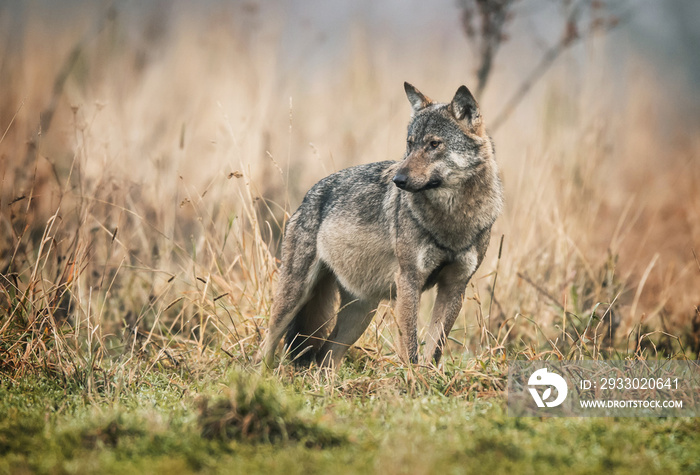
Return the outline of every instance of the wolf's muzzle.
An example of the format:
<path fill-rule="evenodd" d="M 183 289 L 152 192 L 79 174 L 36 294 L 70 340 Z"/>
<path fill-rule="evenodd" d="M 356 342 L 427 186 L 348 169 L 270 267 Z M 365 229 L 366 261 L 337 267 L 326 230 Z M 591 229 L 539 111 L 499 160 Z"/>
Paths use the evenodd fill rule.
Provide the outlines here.
<path fill-rule="evenodd" d="M 394 176 L 393 181 L 397 187 L 403 190 L 410 192 L 418 192 L 439 187 L 443 182 L 439 179 L 432 179 L 422 186 L 417 187 L 412 183 L 409 182 L 408 176 L 402 173 L 398 173 Z"/>

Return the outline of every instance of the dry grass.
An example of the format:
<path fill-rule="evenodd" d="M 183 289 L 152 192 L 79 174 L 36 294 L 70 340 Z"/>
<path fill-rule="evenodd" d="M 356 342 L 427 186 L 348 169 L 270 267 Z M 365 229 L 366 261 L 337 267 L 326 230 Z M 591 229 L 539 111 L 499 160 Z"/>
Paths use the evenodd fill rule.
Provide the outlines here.
<path fill-rule="evenodd" d="M 283 19 L 251 5 L 222 7 L 208 15 L 158 14 L 137 21 L 129 11 L 110 16 L 89 7 L 65 29 L 42 27 L 47 11 L 28 14 L 22 29 L 3 45 L 0 98 L 0 355 L 0 372 L 11 379 L 38 368 L 56 374 L 84 374 L 89 384 L 100 384 L 121 370 L 128 382 L 154 367 L 191 368 L 220 355 L 246 367 L 254 361 L 269 313 L 271 289 L 275 286 L 279 237 L 285 220 L 312 183 L 334 170 L 356 164 L 401 157 L 409 111 L 400 83 L 409 78 L 436 98 L 446 100 L 470 70 L 447 60 L 459 46 L 415 50 L 409 62 L 388 39 L 369 37 L 358 27 L 350 48 L 308 73 L 294 69 L 282 55 Z M 430 382 L 453 394 L 501 390 L 497 378 L 475 381 L 449 372 L 461 370 L 478 377 L 488 367 L 478 362 L 494 356 L 492 371 L 503 374 L 504 349 L 526 357 L 595 358 L 618 355 L 696 357 L 699 350 L 700 267 L 692 253 L 700 251 L 699 124 L 659 105 L 659 86 L 642 61 L 623 97 L 611 103 L 594 74 L 584 75 L 579 94 L 565 88 L 572 75 L 562 66 L 495 136 L 507 192 L 507 210 L 496 226 L 490 252 L 467 292 L 467 303 L 452 335 L 448 363 L 464 368 L 439 374 Z M 349 394 L 367 394 L 419 382 L 425 375 L 397 370 L 391 333 L 392 315 L 388 309 L 364 336 L 348 365 L 373 376 L 339 383 Z M 482 100 L 485 118 L 500 105 L 493 91 Z M 516 80 L 500 75 L 491 90 L 508 87 Z M 606 62 L 601 54 L 590 60 L 592 69 Z M 440 68 L 441 74 L 420 73 L 425 68 Z M 500 260 L 498 242 L 504 236 Z"/>

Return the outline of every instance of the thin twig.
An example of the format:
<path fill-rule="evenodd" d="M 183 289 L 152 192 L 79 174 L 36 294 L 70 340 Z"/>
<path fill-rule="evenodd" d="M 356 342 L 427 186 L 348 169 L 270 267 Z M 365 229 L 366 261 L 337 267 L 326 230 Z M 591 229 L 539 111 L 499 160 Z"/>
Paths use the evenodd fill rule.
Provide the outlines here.
<path fill-rule="evenodd" d="M 81 55 L 86 44 L 88 44 L 101 33 L 107 24 L 115 18 L 116 10 L 113 5 L 108 8 L 96 27 L 87 33 L 76 43 L 71 51 L 64 61 L 59 71 L 54 80 L 51 97 L 48 106 L 41 112 L 38 129 L 28 142 L 24 163 L 29 165 L 36 157 L 38 139 L 42 134 L 46 134 L 50 127 L 60 98 L 63 92 L 65 84 L 70 74 Z"/>
<path fill-rule="evenodd" d="M 565 310 L 564 306 L 554 297 L 544 289 L 540 286 L 534 282 L 525 274 L 518 272 L 517 275 L 520 278 L 524 280 L 544 296 L 546 297 L 562 311 L 566 311 Z"/>

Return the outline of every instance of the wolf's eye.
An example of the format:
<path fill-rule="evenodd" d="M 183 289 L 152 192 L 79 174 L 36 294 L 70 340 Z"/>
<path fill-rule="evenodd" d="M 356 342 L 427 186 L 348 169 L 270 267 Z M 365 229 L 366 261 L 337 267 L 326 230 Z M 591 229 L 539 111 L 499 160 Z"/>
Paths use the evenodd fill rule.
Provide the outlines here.
<path fill-rule="evenodd" d="M 438 147 L 439 146 L 441 142 L 436 140 L 434 140 L 429 143 L 430 147 L 434 149 Z"/>

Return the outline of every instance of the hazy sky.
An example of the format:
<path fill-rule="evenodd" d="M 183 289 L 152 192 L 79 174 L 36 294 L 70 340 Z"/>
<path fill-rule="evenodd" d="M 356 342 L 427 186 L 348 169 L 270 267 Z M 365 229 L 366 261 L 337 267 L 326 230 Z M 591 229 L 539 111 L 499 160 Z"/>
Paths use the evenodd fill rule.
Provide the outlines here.
<path fill-rule="evenodd" d="M 226 12 L 221 21 L 243 12 L 247 18 L 243 24 L 254 34 L 273 32 L 280 44 L 280 68 L 312 76 L 317 68 L 328 68 L 347 48 L 360 35 L 371 49 L 378 42 L 401 60 L 411 62 L 413 50 L 450 50 L 445 56 L 464 63 L 465 71 L 475 71 L 476 64 L 461 27 L 457 0 L 381 0 L 352 0 L 237 1 L 209 0 L 197 2 L 161 0 L 142 1 L 126 0 L 114 2 L 126 24 L 141 28 L 146 19 L 161 15 L 170 19 L 206 18 Z M 700 101 L 700 70 L 700 0 L 607 0 L 616 9 L 622 4 L 627 12 L 623 25 L 610 34 L 607 49 L 612 65 L 611 82 L 615 79 L 615 67 L 622 69 L 630 57 L 641 57 L 655 68 L 661 83 L 673 84 L 672 88 L 685 83 L 692 92 L 690 99 L 685 93 L 672 91 L 682 105 L 696 107 Z M 548 46 L 554 44 L 561 34 L 563 13 L 558 0 L 520 0 L 515 6 L 515 19 L 508 30 L 513 40 L 504 44 L 497 58 L 497 69 L 512 75 L 525 75 Z M 95 17 L 111 3 L 80 0 L 0 0 L 0 33 L 0 40 L 21 31 L 28 17 L 39 14 L 50 29 L 83 28 L 74 20 L 92 12 Z M 186 15 L 173 14 L 185 11 Z"/>

